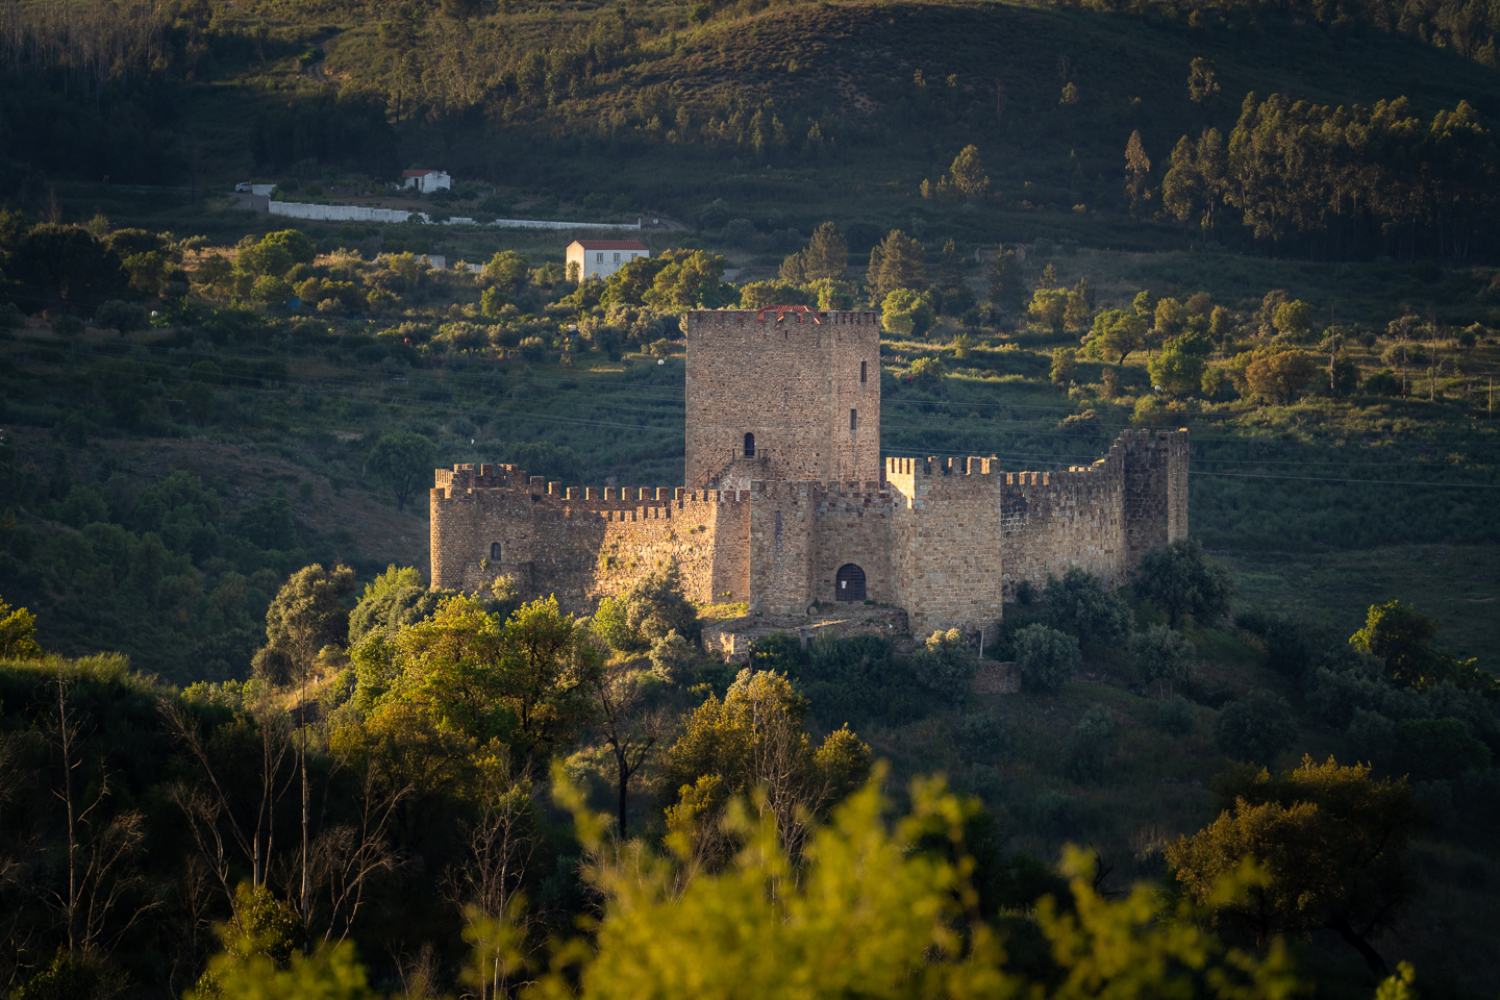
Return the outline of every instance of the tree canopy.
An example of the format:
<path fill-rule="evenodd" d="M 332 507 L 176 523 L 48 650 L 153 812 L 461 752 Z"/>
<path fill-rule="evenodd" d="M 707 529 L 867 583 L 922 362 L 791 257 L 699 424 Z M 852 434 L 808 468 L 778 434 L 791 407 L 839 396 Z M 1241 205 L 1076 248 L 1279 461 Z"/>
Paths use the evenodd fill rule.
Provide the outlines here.
<path fill-rule="evenodd" d="M 1368 942 L 1375 931 L 1389 923 L 1411 891 L 1406 849 L 1416 820 L 1405 781 L 1376 780 L 1366 765 L 1340 765 L 1331 757 L 1320 763 L 1306 756 L 1295 770 L 1273 776 L 1263 769 L 1225 788 L 1234 800 L 1209 826 L 1168 846 L 1167 858 L 1179 883 L 1199 902 L 1212 907 L 1221 919 L 1249 927 L 1262 941 L 1276 934 L 1302 935 L 1319 928 L 1329 928 L 1354 947 L 1374 970 L 1384 975 L 1387 964 Z M 1265 877 L 1242 901 L 1226 902 L 1216 898 L 1216 881 L 1253 860 L 1265 866 Z"/>
<path fill-rule="evenodd" d="M 1232 585 L 1226 570 L 1207 558 L 1197 539 L 1183 539 L 1146 553 L 1136 571 L 1133 585 L 1140 596 L 1165 610 L 1173 627 L 1179 626 L 1186 614 L 1209 623 L 1228 614 Z"/>
<path fill-rule="evenodd" d="M 392 492 L 398 510 L 404 510 L 407 502 L 433 475 L 434 449 L 431 441 L 419 434 L 409 431 L 394 431 L 381 436 L 370 450 L 366 460 L 366 470 Z"/>
<path fill-rule="evenodd" d="M 897 289 L 924 290 L 927 285 L 925 252 L 920 243 L 897 228 L 889 232 L 884 239 L 871 250 L 866 280 L 872 303 L 882 303 L 889 294 Z"/>

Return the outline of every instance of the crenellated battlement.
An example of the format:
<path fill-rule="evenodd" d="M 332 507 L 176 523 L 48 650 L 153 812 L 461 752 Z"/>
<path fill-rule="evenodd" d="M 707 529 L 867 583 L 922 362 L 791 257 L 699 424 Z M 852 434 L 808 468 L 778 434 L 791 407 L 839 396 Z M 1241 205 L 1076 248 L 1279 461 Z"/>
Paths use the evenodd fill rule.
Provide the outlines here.
<path fill-rule="evenodd" d="M 777 480 L 753 480 L 750 485 L 749 494 L 752 502 L 785 500 L 792 501 L 803 501 L 816 499 L 821 489 L 822 484 L 816 481 L 808 480 L 783 481 Z"/>
<path fill-rule="evenodd" d="M 742 491 L 742 496 L 747 495 L 753 501 L 759 500 L 795 498 L 813 500 L 845 500 L 862 501 L 867 499 L 877 502 L 890 497 L 890 492 L 886 485 L 880 482 L 825 482 L 814 480 L 752 480 L 749 491 Z"/>
<path fill-rule="evenodd" d="M 883 482 L 868 481 L 866 482 L 830 482 L 823 485 L 825 494 L 831 498 L 859 500 L 868 497 L 889 496 L 889 490 Z"/>
<path fill-rule="evenodd" d="M 1004 472 L 1000 478 L 1004 490 L 1034 494 L 1051 490 L 1070 492 L 1093 492 L 1119 488 L 1123 467 L 1123 451 L 1117 443 L 1106 456 L 1087 466 L 1074 465 L 1065 470 Z"/>
<path fill-rule="evenodd" d="M 1005 473 L 1001 480 L 1002 498 L 1022 497 L 1033 503 L 1068 498 L 1085 501 L 1118 496 L 1123 484 L 1123 477 L 1119 464 L 1102 464 L 1090 467 L 1077 467 L 1064 471 Z"/>
<path fill-rule="evenodd" d="M 731 309 L 694 311 L 688 314 L 687 330 L 689 335 L 731 332 L 751 333 L 793 329 L 803 327 L 811 331 L 820 328 L 863 328 L 878 335 L 880 321 L 878 313 L 871 311 L 821 311 L 805 306 L 788 306 L 782 305 L 753 310 Z"/>
<path fill-rule="evenodd" d="M 947 476 L 988 477 L 999 473 L 999 458 L 992 456 L 939 457 L 929 456 L 924 458 L 906 457 L 890 457 L 886 459 L 885 468 L 888 477 L 904 476 L 913 478 Z"/>
<path fill-rule="evenodd" d="M 510 464 L 484 464 L 476 466 L 472 462 L 435 470 L 435 488 L 452 495 L 478 488 L 507 488 L 527 481 L 526 472 Z"/>
<path fill-rule="evenodd" d="M 514 465 L 462 465 L 436 470 L 432 499 L 435 508 L 509 497 L 513 499 L 528 498 L 530 516 L 534 518 L 569 519 L 591 516 L 610 521 L 631 521 L 669 518 L 689 505 L 730 506 L 750 502 L 751 494 L 749 490 L 690 489 L 678 487 L 601 486 L 569 486 L 537 476 L 530 476 Z"/>

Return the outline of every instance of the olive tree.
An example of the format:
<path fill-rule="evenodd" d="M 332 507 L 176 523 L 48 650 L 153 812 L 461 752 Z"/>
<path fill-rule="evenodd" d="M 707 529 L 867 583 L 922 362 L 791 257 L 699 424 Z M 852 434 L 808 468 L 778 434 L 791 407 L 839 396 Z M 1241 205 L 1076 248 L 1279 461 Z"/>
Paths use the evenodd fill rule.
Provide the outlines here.
<path fill-rule="evenodd" d="M 366 459 L 366 472 L 392 491 L 398 510 L 403 510 L 408 500 L 433 473 L 434 448 L 430 440 L 414 432 L 399 431 L 383 435 L 376 443 Z"/>

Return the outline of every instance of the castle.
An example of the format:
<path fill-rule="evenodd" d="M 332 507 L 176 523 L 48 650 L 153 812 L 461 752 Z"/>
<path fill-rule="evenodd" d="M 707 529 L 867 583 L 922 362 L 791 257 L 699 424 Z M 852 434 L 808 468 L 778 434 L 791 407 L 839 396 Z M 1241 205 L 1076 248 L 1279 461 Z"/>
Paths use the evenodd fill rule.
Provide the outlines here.
<path fill-rule="evenodd" d="M 619 593 L 644 574 L 675 559 L 688 597 L 699 603 L 745 601 L 753 617 L 796 620 L 837 602 L 869 602 L 904 609 L 913 635 L 954 627 L 981 632 L 995 625 L 1022 584 L 1038 585 L 1073 565 L 1121 582 L 1146 552 L 1187 534 L 1188 445 L 1186 431 L 1127 431 L 1093 465 L 1052 472 L 1003 471 L 999 458 L 880 458 L 879 319 L 874 312 L 815 312 L 802 307 L 690 312 L 686 325 L 685 486 L 668 488 L 562 486 L 508 465 L 460 465 L 438 470 L 430 498 L 431 581 L 435 589 L 474 589 L 505 573 L 528 595 L 555 593 L 562 605 L 584 612 L 600 597 Z"/>

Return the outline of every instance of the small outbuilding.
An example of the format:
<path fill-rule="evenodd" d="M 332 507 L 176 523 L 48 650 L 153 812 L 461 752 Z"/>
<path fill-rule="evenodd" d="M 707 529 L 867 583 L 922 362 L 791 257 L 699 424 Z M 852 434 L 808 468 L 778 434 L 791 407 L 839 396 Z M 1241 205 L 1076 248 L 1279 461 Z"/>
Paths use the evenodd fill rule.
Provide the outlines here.
<path fill-rule="evenodd" d="M 415 190 L 421 194 L 431 194 L 441 190 L 449 190 L 452 186 L 452 178 L 447 172 L 431 168 L 414 168 L 403 171 L 401 188 Z"/>
<path fill-rule="evenodd" d="M 632 260 L 650 257 L 650 252 L 644 243 L 638 240 L 612 240 L 590 239 L 574 241 L 567 246 L 565 258 L 568 276 L 573 280 L 606 279 Z"/>

